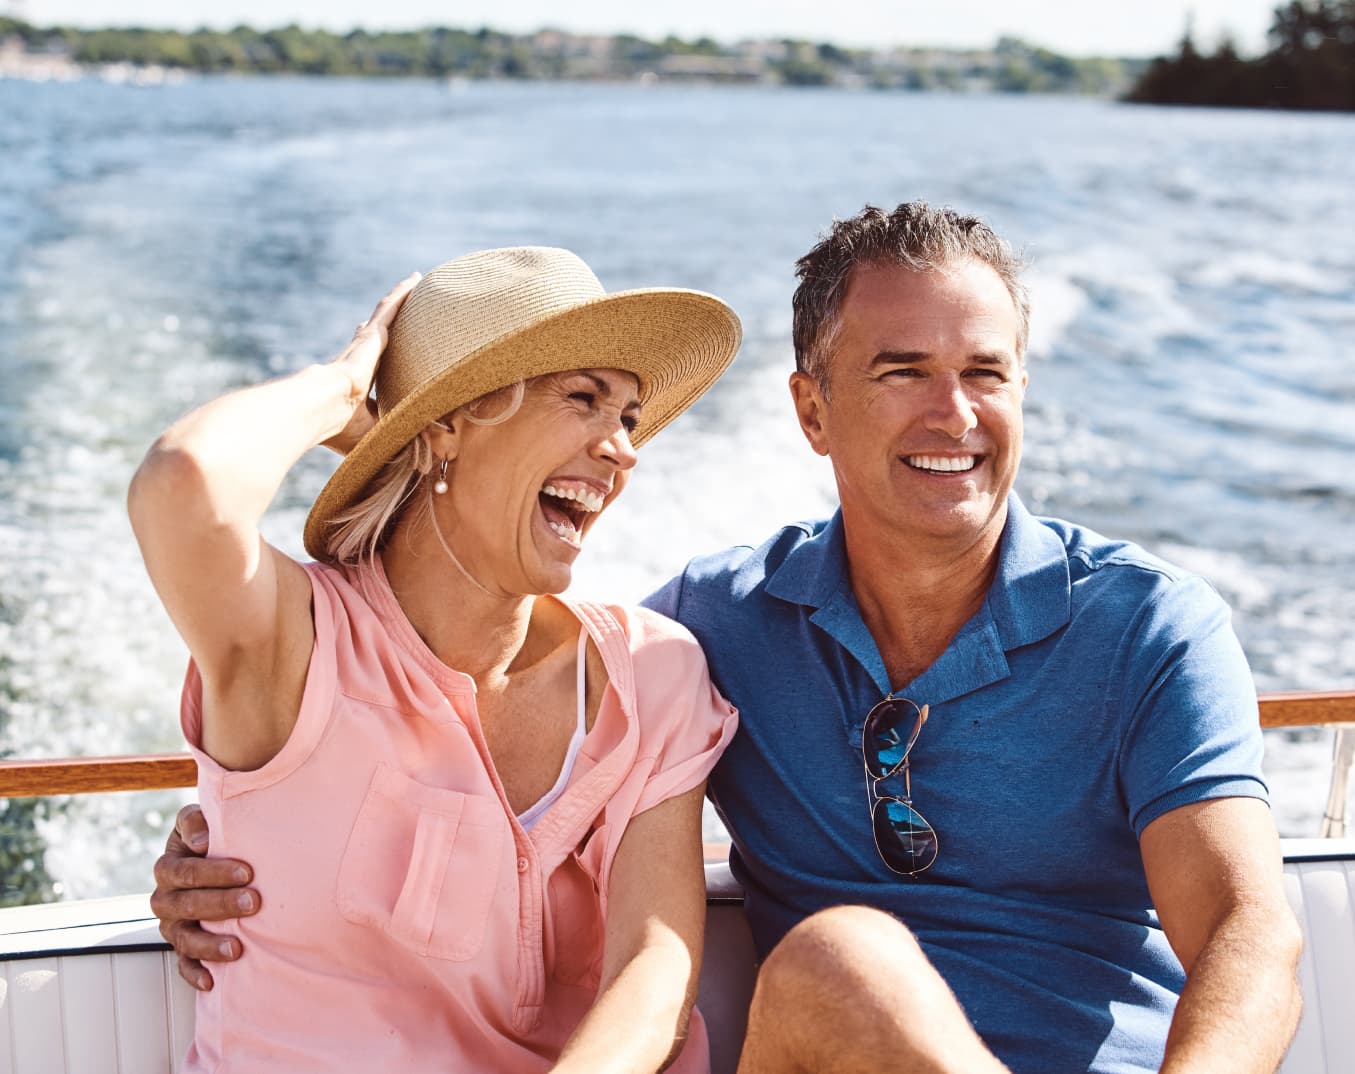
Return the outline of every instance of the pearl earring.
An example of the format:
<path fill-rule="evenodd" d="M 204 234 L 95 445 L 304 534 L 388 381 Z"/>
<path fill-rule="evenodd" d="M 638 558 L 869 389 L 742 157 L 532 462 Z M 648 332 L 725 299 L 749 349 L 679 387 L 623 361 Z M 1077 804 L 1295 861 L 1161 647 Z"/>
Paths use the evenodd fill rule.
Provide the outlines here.
<path fill-rule="evenodd" d="M 433 483 L 433 492 L 438 495 L 446 494 L 448 488 L 448 484 L 446 480 L 446 476 L 448 467 L 448 461 L 443 459 L 440 466 L 438 479 Z"/>

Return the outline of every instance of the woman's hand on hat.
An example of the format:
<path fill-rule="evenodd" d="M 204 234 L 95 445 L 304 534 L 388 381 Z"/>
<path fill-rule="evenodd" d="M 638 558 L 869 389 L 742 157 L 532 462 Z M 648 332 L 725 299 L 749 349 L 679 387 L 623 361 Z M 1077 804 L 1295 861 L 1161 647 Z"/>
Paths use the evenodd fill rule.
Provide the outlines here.
<path fill-rule="evenodd" d="M 371 388 L 381 356 L 387 344 L 389 329 L 404 300 L 422 277 L 416 271 L 401 281 L 379 301 L 369 319 L 359 323 L 349 344 L 329 365 L 343 374 L 351 386 L 349 394 L 353 409 L 351 417 L 341 432 L 325 441 L 323 445 L 345 456 L 376 422 L 376 403 L 371 397 Z"/>

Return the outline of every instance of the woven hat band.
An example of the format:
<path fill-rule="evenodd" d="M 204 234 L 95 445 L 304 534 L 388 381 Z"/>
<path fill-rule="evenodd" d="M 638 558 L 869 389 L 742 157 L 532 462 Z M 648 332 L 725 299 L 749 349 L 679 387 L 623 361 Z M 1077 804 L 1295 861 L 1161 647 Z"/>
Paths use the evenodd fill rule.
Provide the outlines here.
<path fill-rule="evenodd" d="M 462 360 L 499 339 L 510 336 L 567 309 L 602 297 L 607 293 L 587 265 L 572 252 L 555 248 L 528 247 L 485 251 L 444 264 L 426 275 L 406 299 L 390 333 L 386 357 L 380 365 L 376 383 L 378 414 L 385 415 L 401 401 Z"/>

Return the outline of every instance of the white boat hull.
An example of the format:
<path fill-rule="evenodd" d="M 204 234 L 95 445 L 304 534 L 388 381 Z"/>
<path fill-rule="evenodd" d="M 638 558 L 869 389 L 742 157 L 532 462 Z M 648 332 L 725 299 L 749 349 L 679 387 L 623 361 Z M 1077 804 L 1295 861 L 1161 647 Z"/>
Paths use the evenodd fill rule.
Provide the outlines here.
<path fill-rule="evenodd" d="M 193 1033 L 194 993 L 178 976 L 175 960 L 159 937 L 145 896 L 0 910 L 0 1074 L 171 1074 L 181 1062 Z M 1355 839 L 1285 840 L 1286 892 L 1307 938 L 1299 974 L 1305 1004 L 1302 1022 L 1280 1074 L 1352 1074 L 1355 1070 Z M 711 1036 L 713 1074 L 733 1074 L 755 975 L 754 954 L 737 887 L 724 865 L 707 865 L 709 915 L 699 1002 Z"/>

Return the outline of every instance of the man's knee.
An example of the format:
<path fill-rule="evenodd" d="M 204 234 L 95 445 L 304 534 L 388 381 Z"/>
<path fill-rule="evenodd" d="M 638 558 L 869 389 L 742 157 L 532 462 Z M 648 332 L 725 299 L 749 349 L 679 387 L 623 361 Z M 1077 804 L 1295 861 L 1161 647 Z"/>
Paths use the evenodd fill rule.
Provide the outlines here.
<path fill-rule="evenodd" d="M 848 1006 L 857 1012 L 870 1007 L 872 998 L 892 1006 L 898 999 L 894 986 L 902 979 L 936 976 L 910 931 L 889 914 L 863 906 L 837 906 L 812 914 L 787 933 L 765 960 L 758 977 L 759 998 L 808 1013 L 811 1008 Z"/>
<path fill-rule="evenodd" d="M 913 1071 L 1005 1071 L 975 1033 L 949 988 L 906 926 L 885 913 L 862 906 L 840 906 L 816 913 L 793 928 L 772 951 L 760 970 L 750 1012 L 748 1037 L 741 1070 L 868 1071 L 879 1069 L 881 1056 L 889 1056 L 892 1068 Z"/>

